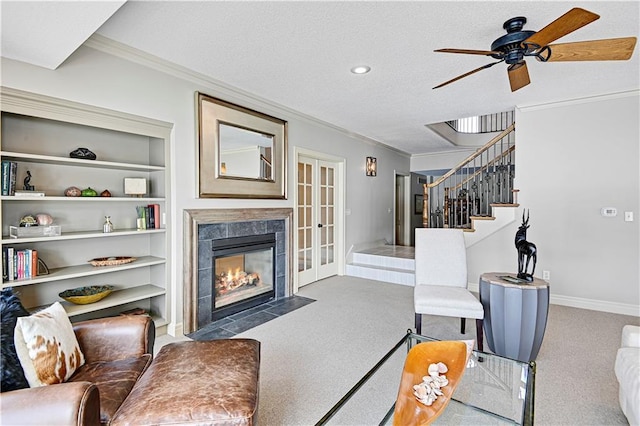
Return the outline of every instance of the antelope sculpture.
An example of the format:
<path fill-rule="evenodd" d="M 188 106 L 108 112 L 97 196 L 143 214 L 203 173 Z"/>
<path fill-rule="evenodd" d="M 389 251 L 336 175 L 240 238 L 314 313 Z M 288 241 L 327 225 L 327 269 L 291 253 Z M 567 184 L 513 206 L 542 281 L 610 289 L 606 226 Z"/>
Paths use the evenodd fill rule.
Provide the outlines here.
<path fill-rule="evenodd" d="M 518 278 L 522 279 L 528 282 L 532 282 L 537 260 L 537 249 L 535 244 L 526 240 L 526 234 L 529 227 L 529 212 L 527 211 L 526 220 L 525 217 L 525 212 L 523 209 L 523 215 L 522 222 L 515 236 L 515 245 L 518 251 Z M 532 261 L 532 265 L 531 274 L 527 273 L 528 268 L 531 261 Z"/>

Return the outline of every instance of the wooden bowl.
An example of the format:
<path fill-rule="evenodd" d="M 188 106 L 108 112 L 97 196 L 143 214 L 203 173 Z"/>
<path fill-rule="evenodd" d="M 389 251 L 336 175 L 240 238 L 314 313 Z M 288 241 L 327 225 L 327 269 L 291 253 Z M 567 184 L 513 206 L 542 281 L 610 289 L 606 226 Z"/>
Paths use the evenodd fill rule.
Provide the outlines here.
<path fill-rule="evenodd" d="M 431 424 L 444 410 L 448 404 L 454 391 L 459 383 L 465 371 L 468 358 L 471 352 L 469 345 L 463 341 L 437 341 L 419 343 L 410 350 L 405 361 L 399 390 L 394 412 L 393 422 L 394 426 L 425 425 Z M 431 363 L 443 362 L 449 370 L 445 374 L 449 382 L 447 386 L 440 389 L 444 393 L 436 399 L 430 407 L 415 399 L 413 386 L 422 383 L 424 376 L 428 376 L 428 368 Z"/>
<path fill-rule="evenodd" d="M 69 302 L 82 305 L 87 304 L 94 303 L 106 297 L 114 290 L 114 286 L 110 285 L 103 285 L 99 286 L 89 286 L 66 290 L 60 293 L 59 296 L 63 299 Z"/>
<path fill-rule="evenodd" d="M 95 258 L 88 261 L 94 266 L 112 266 L 126 264 L 135 261 L 136 257 L 120 256 L 118 257 L 109 257 Z"/>

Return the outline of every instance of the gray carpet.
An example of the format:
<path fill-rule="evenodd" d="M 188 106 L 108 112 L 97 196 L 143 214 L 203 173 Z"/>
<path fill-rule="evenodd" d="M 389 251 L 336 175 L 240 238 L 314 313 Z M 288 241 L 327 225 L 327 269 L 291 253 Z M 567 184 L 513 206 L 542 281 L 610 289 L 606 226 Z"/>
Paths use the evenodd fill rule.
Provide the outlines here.
<path fill-rule="evenodd" d="M 311 425 L 320 419 L 413 325 L 412 287 L 348 277 L 333 277 L 303 287 L 297 295 L 317 300 L 315 302 L 237 335 L 262 341 L 259 423 L 264 426 L 281 425 Z M 618 405 L 618 392 L 613 366 L 623 324 L 640 324 L 639 318 L 551 305 L 545 337 L 537 361 L 535 420 L 536 425 L 605 425 L 628 424 Z M 467 335 L 460 335 L 458 318 L 424 317 L 423 334 L 442 339 L 475 338 L 473 322 L 468 320 Z M 373 424 L 363 420 L 360 424 Z"/>

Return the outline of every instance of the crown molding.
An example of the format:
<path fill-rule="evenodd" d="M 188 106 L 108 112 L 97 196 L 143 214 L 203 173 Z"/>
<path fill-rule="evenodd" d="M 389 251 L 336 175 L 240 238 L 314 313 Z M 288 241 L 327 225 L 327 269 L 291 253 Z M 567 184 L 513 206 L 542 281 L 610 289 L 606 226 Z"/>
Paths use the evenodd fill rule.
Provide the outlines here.
<path fill-rule="evenodd" d="M 94 34 L 82 45 L 90 48 L 133 62 L 195 84 L 216 91 L 217 96 L 226 95 L 249 104 L 265 105 L 269 108 L 284 115 L 305 121 L 309 123 L 326 127 L 370 145 L 385 149 L 410 159 L 409 153 L 387 145 L 379 141 L 359 134 L 276 103 L 208 76 L 116 41 L 98 34 Z"/>
<path fill-rule="evenodd" d="M 526 112 L 561 107 L 610 100 L 631 97 L 640 95 L 640 90 L 635 89 L 633 90 L 597 95 L 579 98 L 539 104 L 516 106 L 516 110 L 522 112 Z"/>

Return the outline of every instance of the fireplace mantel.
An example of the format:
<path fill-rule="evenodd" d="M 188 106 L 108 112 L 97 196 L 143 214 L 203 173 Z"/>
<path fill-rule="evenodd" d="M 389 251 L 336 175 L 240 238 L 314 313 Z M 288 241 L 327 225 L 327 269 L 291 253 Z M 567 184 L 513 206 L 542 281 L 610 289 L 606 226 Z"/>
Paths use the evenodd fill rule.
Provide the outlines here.
<path fill-rule="evenodd" d="M 183 306 L 184 314 L 184 330 L 185 334 L 193 332 L 198 328 L 197 308 L 198 290 L 198 225 L 210 224 L 271 220 L 284 220 L 287 246 L 287 283 L 286 296 L 293 295 L 293 281 L 292 276 L 293 264 L 292 260 L 293 248 L 293 238 L 291 230 L 293 209 L 289 208 L 249 208 L 245 209 L 188 209 L 184 211 L 184 274 L 183 278 L 184 282 Z"/>

